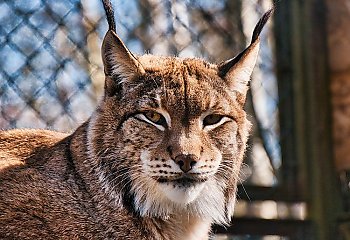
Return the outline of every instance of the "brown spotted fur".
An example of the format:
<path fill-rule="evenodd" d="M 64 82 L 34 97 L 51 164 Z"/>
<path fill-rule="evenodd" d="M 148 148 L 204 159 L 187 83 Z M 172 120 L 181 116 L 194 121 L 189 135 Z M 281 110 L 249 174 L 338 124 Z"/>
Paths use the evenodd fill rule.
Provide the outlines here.
<path fill-rule="evenodd" d="M 211 223 L 228 224 L 233 212 L 239 169 L 243 158 L 250 125 L 243 109 L 247 84 L 258 50 L 258 33 L 251 45 L 238 57 L 220 65 L 211 64 L 199 59 L 186 59 L 148 55 L 140 56 L 132 55 L 115 33 L 113 26 L 106 34 L 102 50 L 106 76 L 105 95 L 94 114 L 71 135 L 42 130 L 14 130 L 0 132 L 0 239 L 174 239 L 208 239 Z M 172 121 L 163 129 L 141 119 L 142 114 L 151 110 L 165 115 Z M 225 116 L 227 121 L 210 130 L 203 126 L 203 117 L 214 113 Z M 182 172 L 174 159 L 185 154 L 197 160 L 192 170 L 187 173 Z M 176 199 L 178 193 L 187 192 L 190 199 Z M 184 176 L 194 179 L 196 183 L 186 183 Z M 248 67 L 249 73 L 242 74 Z M 197 188 L 201 183 L 204 188 Z"/>

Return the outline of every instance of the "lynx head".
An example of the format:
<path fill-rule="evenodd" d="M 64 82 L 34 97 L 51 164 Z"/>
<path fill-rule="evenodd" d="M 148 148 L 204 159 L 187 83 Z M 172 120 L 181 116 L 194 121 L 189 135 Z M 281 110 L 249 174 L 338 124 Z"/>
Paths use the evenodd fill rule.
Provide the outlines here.
<path fill-rule="evenodd" d="M 259 45 L 259 34 L 272 12 L 267 12 L 259 22 L 254 32 L 251 44 L 238 56 L 218 65 L 208 63 L 200 59 L 189 58 L 163 57 L 150 55 L 136 56 L 131 53 L 116 34 L 112 10 L 107 2 L 105 6 L 110 26 L 103 42 L 102 53 L 106 77 L 104 99 L 90 121 L 89 128 L 89 150 L 96 167 L 95 171 L 107 195 L 116 203 L 141 216 L 165 218 L 177 214 L 193 215 L 217 223 L 228 223 L 233 212 L 239 170 L 242 162 L 250 126 L 243 108 L 249 80 L 258 55 Z"/>

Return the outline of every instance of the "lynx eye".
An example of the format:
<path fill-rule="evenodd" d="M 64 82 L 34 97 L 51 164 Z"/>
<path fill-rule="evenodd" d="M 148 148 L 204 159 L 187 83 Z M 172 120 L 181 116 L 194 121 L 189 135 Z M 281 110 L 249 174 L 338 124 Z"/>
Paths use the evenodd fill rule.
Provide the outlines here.
<path fill-rule="evenodd" d="M 164 116 L 161 114 L 157 112 L 153 111 L 145 111 L 147 112 L 140 113 L 135 116 L 138 120 L 154 125 L 157 128 L 162 131 L 164 131 L 167 126 L 167 122 Z"/>
<path fill-rule="evenodd" d="M 205 126 L 214 125 L 218 123 L 222 120 L 224 116 L 216 114 L 213 114 L 206 116 L 203 121 L 203 125 Z"/>
<path fill-rule="evenodd" d="M 216 128 L 221 125 L 231 120 L 232 119 L 228 117 L 223 115 L 215 114 L 209 114 L 211 115 L 207 115 L 203 120 L 203 128 L 205 131 L 209 131 Z"/>
<path fill-rule="evenodd" d="M 149 120 L 156 124 L 161 125 L 162 125 L 166 122 L 165 121 L 164 117 L 160 114 L 156 112 L 152 111 L 147 111 L 149 112 L 144 113 L 144 116 Z"/>

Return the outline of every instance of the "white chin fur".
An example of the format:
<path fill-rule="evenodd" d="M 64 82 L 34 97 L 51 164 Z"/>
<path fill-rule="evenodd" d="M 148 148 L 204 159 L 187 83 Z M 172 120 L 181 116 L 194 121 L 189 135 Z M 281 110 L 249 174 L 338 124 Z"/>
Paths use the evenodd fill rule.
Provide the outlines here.
<path fill-rule="evenodd" d="M 171 215 L 177 215 L 186 214 L 206 220 L 213 223 L 227 224 L 229 220 L 226 215 L 225 208 L 224 186 L 220 186 L 215 180 L 209 180 L 194 187 L 175 187 L 170 184 L 159 183 L 153 180 L 139 179 L 134 179 L 137 181 L 133 182 L 132 190 L 135 195 L 135 202 L 136 210 L 139 212 L 141 216 L 156 217 L 167 219 Z"/>
<path fill-rule="evenodd" d="M 188 204 L 195 200 L 200 194 L 204 187 L 204 183 L 199 183 L 193 186 L 187 187 L 185 187 L 177 186 L 171 183 L 161 183 L 163 184 L 159 184 L 159 188 L 168 199 L 176 203 L 181 204 Z"/>

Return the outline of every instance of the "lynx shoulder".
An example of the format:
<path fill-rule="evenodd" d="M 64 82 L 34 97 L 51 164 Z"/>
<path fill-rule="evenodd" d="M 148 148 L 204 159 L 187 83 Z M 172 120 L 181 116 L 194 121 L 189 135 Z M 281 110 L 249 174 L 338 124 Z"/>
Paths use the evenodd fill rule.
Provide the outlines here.
<path fill-rule="evenodd" d="M 48 148 L 52 146 L 62 139 L 68 135 L 66 134 L 47 130 L 19 129 L 4 131 L 0 131 L 0 170 L 11 165 L 23 165 L 27 161 L 25 160 L 34 155 L 39 151 L 44 151 Z"/>
<path fill-rule="evenodd" d="M 117 35 L 110 1 L 103 0 L 109 27 L 103 42 L 102 51 L 105 75 L 105 95 L 93 115 L 72 134 L 66 134 L 42 130 L 13 130 L 0 132 L 0 237 L 7 239 L 196 239 L 209 238 L 211 224 L 229 224 L 235 204 L 238 175 L 245 151 L 250 125 L 243 108 L 249 81 L 259 52 L 259 34 L 273 11 L 267 12 L 256 25 L 250 45 L 236 57 L 220 64 L 211 64 L 201 59 L 168 57 L 148 55 L 138 56 L 132 54 Z"/>

